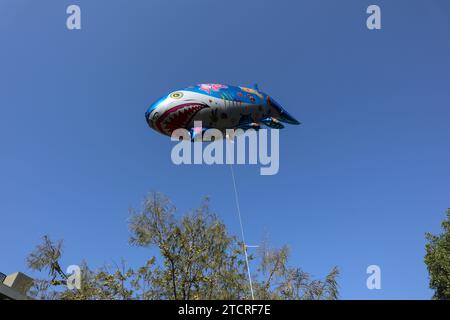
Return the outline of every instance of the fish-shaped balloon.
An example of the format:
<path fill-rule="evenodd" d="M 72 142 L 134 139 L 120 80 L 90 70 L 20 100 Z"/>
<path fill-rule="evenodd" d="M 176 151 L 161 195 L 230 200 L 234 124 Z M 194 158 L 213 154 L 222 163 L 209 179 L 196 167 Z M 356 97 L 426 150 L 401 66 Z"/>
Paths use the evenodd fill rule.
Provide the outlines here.
<path fill-rule="evenodd" d="M 224 133 L 229 129 L 259 129 L 263 125 L 271 128 L 280 129 L 284 128 L 283 123 L 296 125 L 301 124 L 283 108 L 271 97 L 265 93 L 260 91 L 257 86 L 250 88 L 220 84 L 199 84 L 175 91 L 162 97 L 150 106 L 145 114 L 148 125 L 155 130 L 165 135 L 171 136 L 174 131 L 181 128 L 188 130 L 191 134 L 191 140 L 197 133 L 194 127 L 194 122 L 201 121 L 203 130 L 214 128 Z"/>

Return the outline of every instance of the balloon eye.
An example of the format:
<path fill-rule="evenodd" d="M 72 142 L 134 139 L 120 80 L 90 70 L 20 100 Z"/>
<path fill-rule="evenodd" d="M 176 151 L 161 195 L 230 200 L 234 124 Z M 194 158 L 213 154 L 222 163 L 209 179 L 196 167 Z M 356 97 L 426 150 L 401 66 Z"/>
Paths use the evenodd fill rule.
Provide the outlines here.
<path fill-rule="evenodd" d="M 183 93 L 179 92 L 174 92 L 176 93 L 172 93 L 170 96 L 171 98 L 176 99 L 180 99 L 183 95 Z"/>
<path fill-rule="evenodd" d="M 159 113 L 157 112 L 155 112 L 152 118 L 153 121 L 157 120 L 159 117 Z"/>

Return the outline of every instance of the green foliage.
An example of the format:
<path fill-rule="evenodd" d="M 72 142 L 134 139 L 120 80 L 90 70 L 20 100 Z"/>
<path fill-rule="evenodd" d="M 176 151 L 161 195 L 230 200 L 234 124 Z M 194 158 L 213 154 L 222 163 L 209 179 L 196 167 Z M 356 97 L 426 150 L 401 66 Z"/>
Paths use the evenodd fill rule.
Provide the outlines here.
<path fill-rule="evenodd" d="M 434 235 L 430 233 L 425 234 L 427 239 L 425 260 L 430 276 L 430 287 L 435 291 L 433 298 L 440 300 L 450 300 L 450 207 L 447 211 L 447 218 L 442 223 L 443 233 L 439 235 Z"/>
<path fill-rule="evenodd" d="M 28 267 L 32 269 L 41 271 L 44 269 L 48 270 L 49 274 L 53 281 L 59 275 L 65 278 L 65 275 L 62 270 L 59 264 L 59 260 L 61 256 L 62 252 L 62 247 L 63 243 L 60 241 L 53 243 L 47 235 L 42 238 L 42 244 L 38 245 L 35 250 L 28 255 L 27 260 Z"/>
<path fill-rule="evenodd" d="M 324 280 L 312 280 L 310 275 L 297 267 L 292 267 L 288 266 L 289 249 L 285 246 L 279 249 L 272 249 L 264 242 L 259 251 L 260 259 L 260 267 L 256 270 L 260 273 L 262 281 L 256 283 L 257 298 L 262 299 L 310 300 L 333 300 L 338 299 L 338 289 L 337 278 L 339 274 L 338 268 L 334 267 Z"/>
<path fill-rule="evenodd" d="M 82 263 L 82 285 L 80 290 L 68 290 L 65 285 L 66 275 L 62 272 L 59 261 L 62 255 L 62 241 L 53 243 L 47 235 L 29 256 L 27 261 L 30 268 L 47 272 L 51 279 L 36 280 L 32 293 L 35 297 L 46 299 L 65 299 L 69 300 L 88 299 L 115 299 L 119 300 L 134 299 L 250 299 L 250 290 L 246 272 L 243 244 L 227 232 L 225 224 L 210 210 L 209 201 L 205 198 L 199 208 L 179 218 L 176 215 L 176 209 L 167 197 L 158 193 L 151 193 L 144 200 L 142 208 L 130 210 L 129 228 L 130 232 L 129 243 L 133 246 L 148 248 L 157 248 L 160 253 L 156 256 L 151 256 L 143 266 L 135 269 L 126 266 L 125 260 L 113 267 L 103 267 L 95 271 L 91 270 L 86 263 Z M 324 280 L 312 280 L 309 274 L 296 267 L 292 267 L 288 265 L 289 248 L 273 249 L 264 242 L 255 257 L 249 257 L 252 264 L 257 264 L 256 272 L 252 276 L 256 299 L 338 299 L 337 279 L 339 272 L 335 267 Z"/>

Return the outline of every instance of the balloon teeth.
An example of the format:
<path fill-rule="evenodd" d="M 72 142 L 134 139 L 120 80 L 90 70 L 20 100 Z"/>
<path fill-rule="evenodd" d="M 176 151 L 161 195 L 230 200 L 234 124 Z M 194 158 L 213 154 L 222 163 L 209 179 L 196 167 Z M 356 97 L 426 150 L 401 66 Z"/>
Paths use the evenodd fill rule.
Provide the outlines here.
<path fill-rule="evenodd" d="M 186 128 L 186 127 L 192 119 L 195 114 L 202 109 L 207 106 L 200 104 L 192 104 L 186 106 L 182 108 L 176 107 L 169 111 L 168 112 L 169 114 L 166 119 L 162 121 L 160 125 L 162 130 L 163 130 L 170 135 L 175 130 L 181 128 Z"/>

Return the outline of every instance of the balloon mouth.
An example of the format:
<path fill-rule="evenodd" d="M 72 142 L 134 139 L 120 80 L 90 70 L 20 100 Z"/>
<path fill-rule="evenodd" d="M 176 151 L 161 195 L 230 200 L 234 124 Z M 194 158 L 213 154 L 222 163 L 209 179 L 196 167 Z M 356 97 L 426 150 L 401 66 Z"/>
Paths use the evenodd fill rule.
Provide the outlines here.
<path fill-rule="evenodd" d="M 162 114 L 156 121 L 156 127 L 160 132 L 170 136 L 174 130 L 182 128 L 186 129 L 187 125 L 191 122 L 193 118 L 199 111 L 209 107 L 208 105 L 200 103 L 186 103 L 171 108 Z"/>

